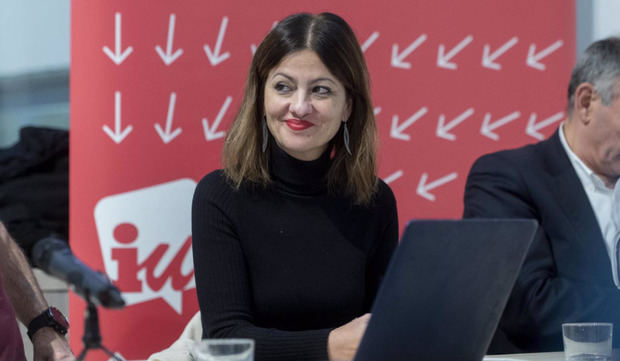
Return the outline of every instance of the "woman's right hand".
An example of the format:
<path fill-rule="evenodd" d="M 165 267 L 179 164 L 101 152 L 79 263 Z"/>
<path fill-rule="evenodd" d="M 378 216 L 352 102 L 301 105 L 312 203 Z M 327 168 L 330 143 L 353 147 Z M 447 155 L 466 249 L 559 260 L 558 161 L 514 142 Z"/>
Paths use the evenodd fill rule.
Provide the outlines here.
<path fill-rule="evenodd" d="M 331 331 L 328 337 L 328 352 L 329 360 L 334 361 L 339 361 L 352 360 L 357 350 L 370 318 L 370 313 L 367 313 Z"/>

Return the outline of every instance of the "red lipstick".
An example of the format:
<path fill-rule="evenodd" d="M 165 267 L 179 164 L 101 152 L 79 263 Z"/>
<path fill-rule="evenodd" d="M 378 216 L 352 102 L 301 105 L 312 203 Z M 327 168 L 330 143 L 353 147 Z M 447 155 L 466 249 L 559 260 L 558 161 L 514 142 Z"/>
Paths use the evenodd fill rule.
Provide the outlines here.
<path fill-rule="evenodd" d="M 285 121 L 288 127 L 293 130 L 295 131 L 299 131 L 307 129 L 313 126 L 314 126 L 314 124 L 310 122 L 303 120 L 291 118 L 292 119 L 286 119 Z"/>

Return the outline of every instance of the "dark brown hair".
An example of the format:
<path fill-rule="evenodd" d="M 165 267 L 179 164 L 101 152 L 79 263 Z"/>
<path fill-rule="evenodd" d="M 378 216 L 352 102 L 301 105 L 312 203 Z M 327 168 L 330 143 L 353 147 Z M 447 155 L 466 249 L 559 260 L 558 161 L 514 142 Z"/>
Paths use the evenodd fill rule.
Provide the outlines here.
<path fill-rule="evenodd" d="M 276 66 L 288 55 L 301 50 L 310 49 L 314 51 L 333 75 L 342 83 L 351 102 L 351 114 L 347 122 L 350 135 L 350 147 L 352 155 L 348 154 L 344 146 L 342 127 L 330 143 L 329 148 L 332 154 L 332 161 L 327 177 L 328 188 L 333 192 L 343 191 L 355 198 L 357 204 L 369 203 L 376 190 L 377 183 L 376 168 L 376 149 L 377 133 L 370 92 L 369 76 L 362 51 L 353 31 L 345 21 L 335 14 L 323 13 L 316 15 L 305 13 L 289 15 L 273 29 L 269 33 L 257 48 L 250 67 L 242 103 L 226 139 L 223 152 L 223 161 L 225 173 L 238 188 L 243 182 L 249 182 L 266 185 L 270 182 L 269 169 L 269 152 L 262 152 L 262 119 L 264 112 L 264 95 L 265 83 L 269 73 Z"/>

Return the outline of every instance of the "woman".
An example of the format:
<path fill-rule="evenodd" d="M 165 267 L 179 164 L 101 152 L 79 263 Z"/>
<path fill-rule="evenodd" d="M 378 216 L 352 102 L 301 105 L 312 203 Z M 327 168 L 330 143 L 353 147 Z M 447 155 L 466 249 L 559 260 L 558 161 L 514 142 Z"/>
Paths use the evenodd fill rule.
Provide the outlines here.
<path fill-rule="evenodd" d="M 192 213 L 193 250 L 197 290 L 205 338 L 253 338 L 256 342 L 255 360 L 345 360 L 353 357 L 369 318 L 368 313 L 398 238 L 398 224 L 394 197 L 389 187 L 376 177 L 375 156 L 376 128 L 369 91 L 369 79 L 363 55 L 353 32 L 343 19 L 333 14 L 295 14 L 281 21 L 266 37 L 257 49 L 250 68 L 242 105 L 226 140 L 223 152 L 224 169 L 213 172 L 204 177 L 195 190 Z"/>

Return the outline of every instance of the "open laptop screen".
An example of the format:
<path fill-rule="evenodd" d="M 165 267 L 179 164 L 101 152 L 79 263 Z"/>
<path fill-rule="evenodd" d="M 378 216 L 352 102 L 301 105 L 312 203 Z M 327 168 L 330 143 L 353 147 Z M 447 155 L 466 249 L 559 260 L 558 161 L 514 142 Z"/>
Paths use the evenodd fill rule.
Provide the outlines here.
<path fill-rule="evenodd" d="M 477 361 L 482 360 L 497 325 L 537 227 L 536 220 L 518 219 L 469 219 L 465 220 L 414 220 L 408 224 L 401 241 L 390 263 L 372 309 L 372 316 L 354 361 L 442 361 Z"/>

